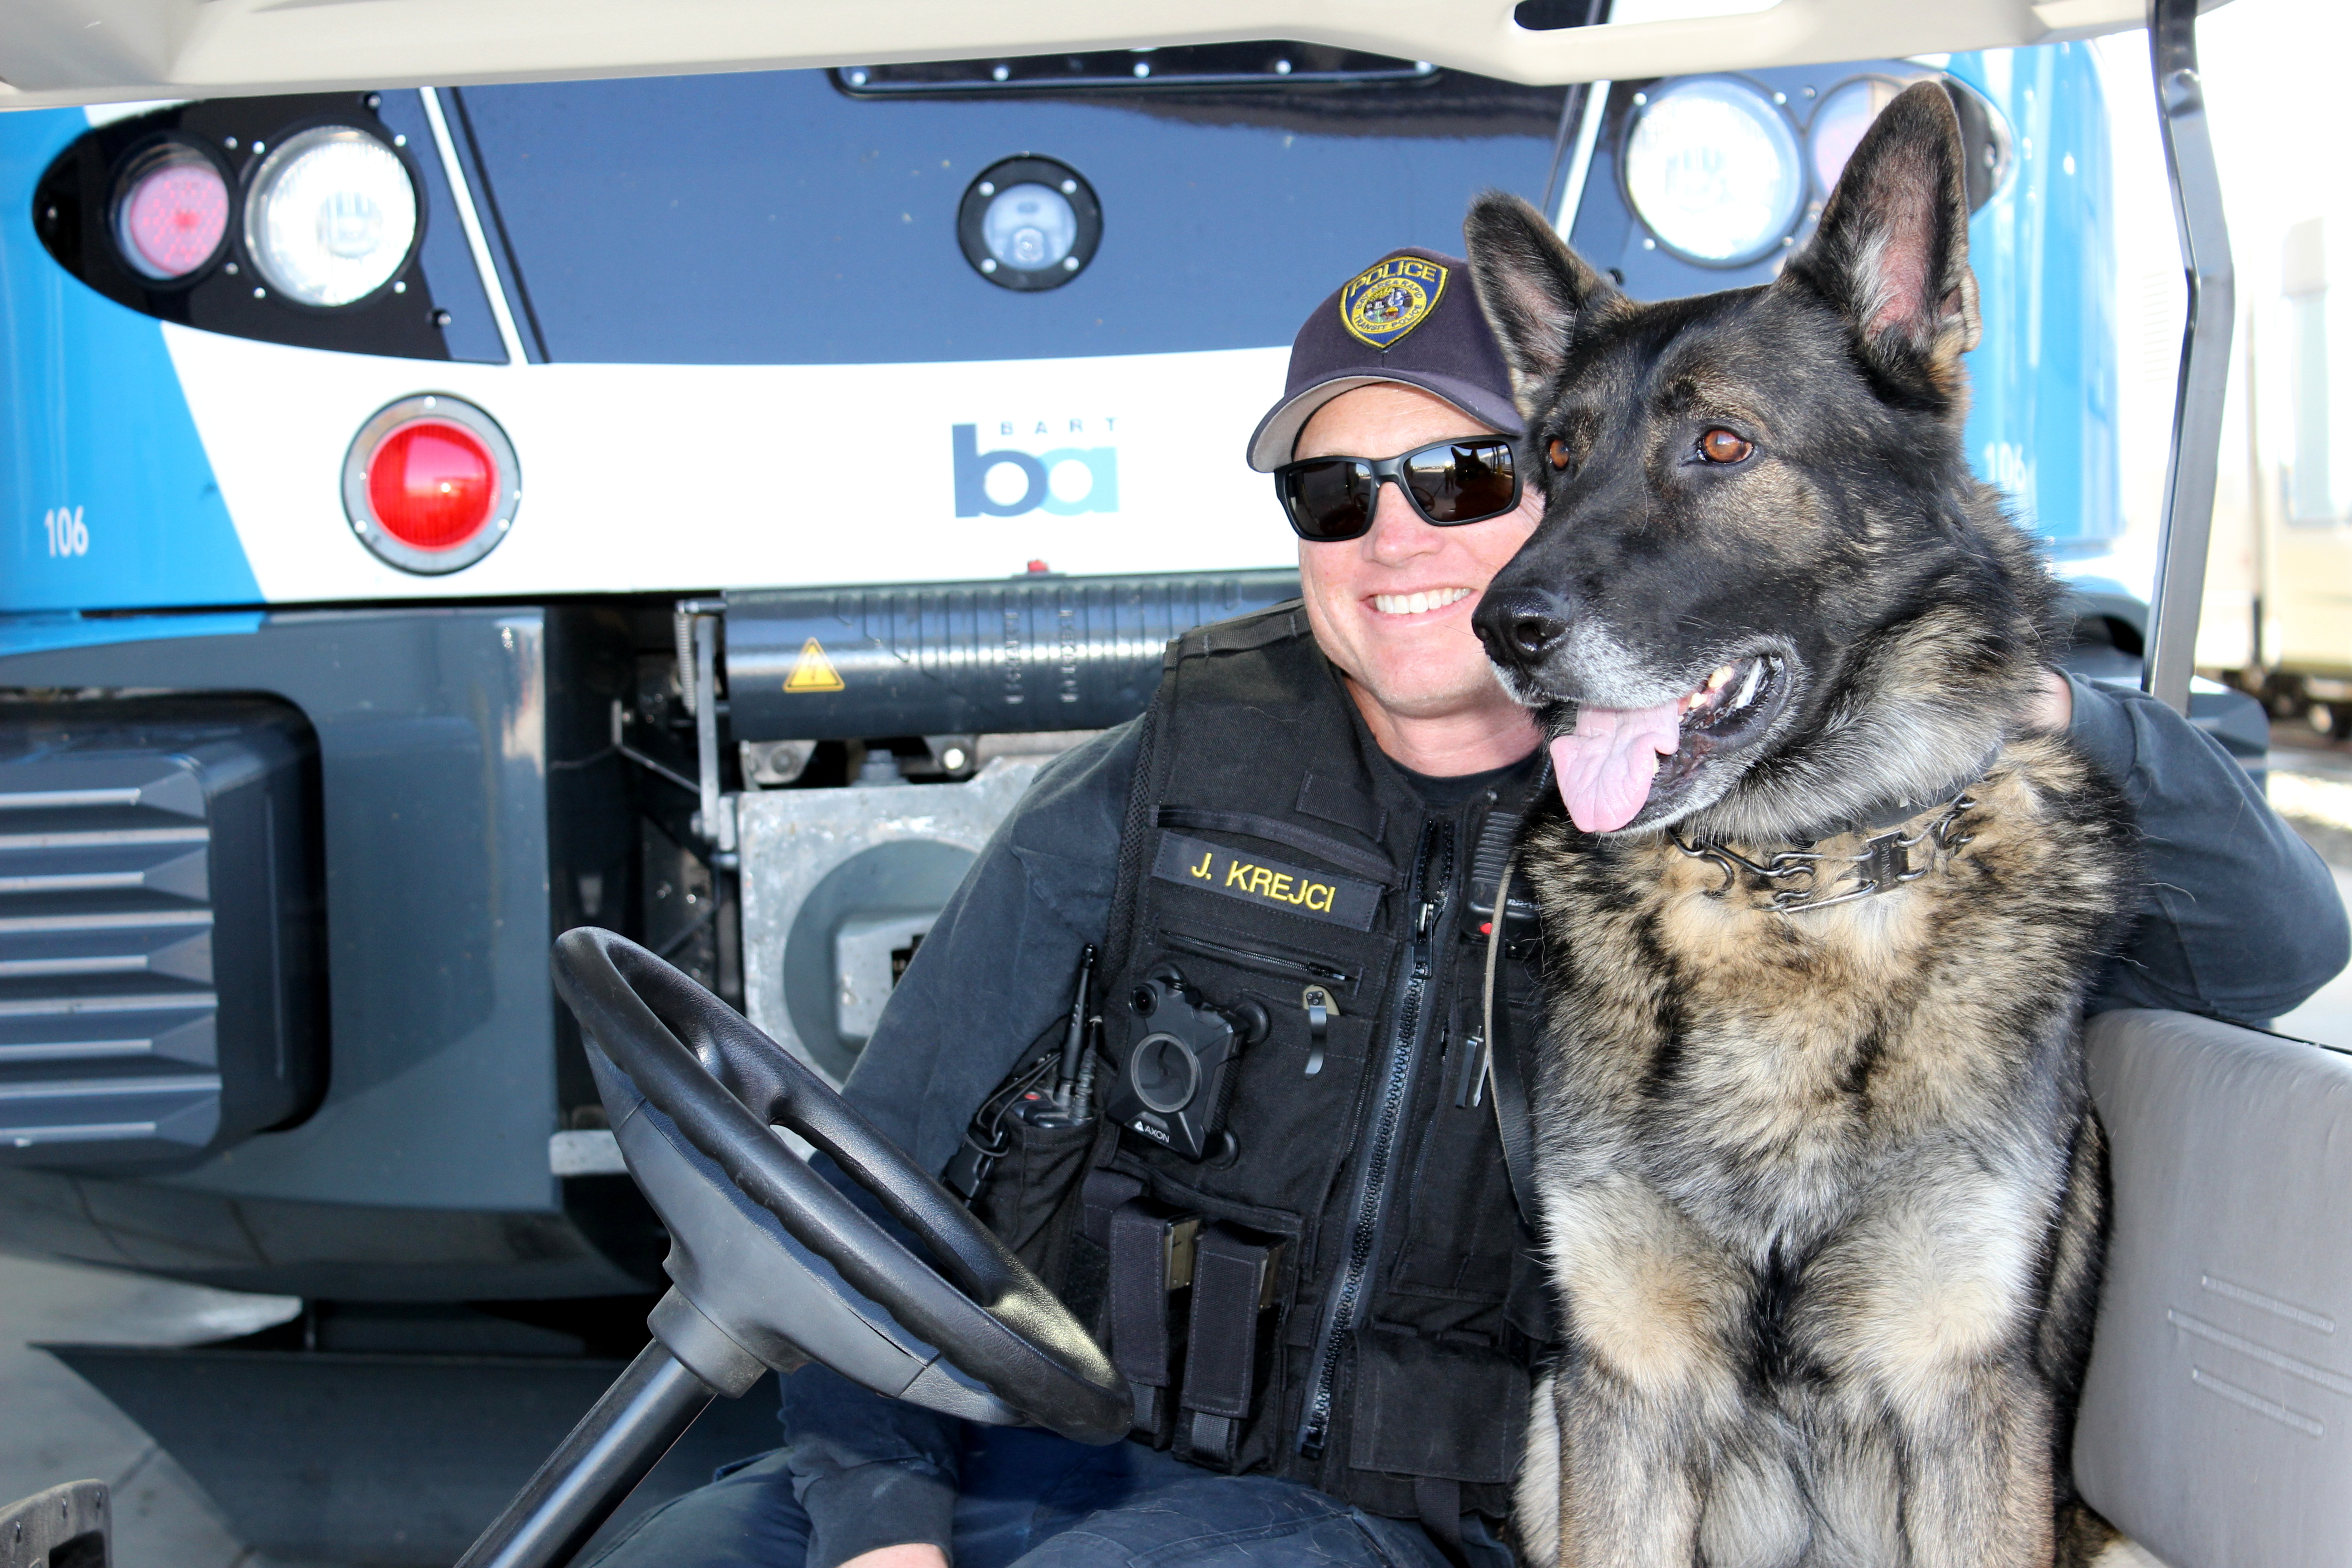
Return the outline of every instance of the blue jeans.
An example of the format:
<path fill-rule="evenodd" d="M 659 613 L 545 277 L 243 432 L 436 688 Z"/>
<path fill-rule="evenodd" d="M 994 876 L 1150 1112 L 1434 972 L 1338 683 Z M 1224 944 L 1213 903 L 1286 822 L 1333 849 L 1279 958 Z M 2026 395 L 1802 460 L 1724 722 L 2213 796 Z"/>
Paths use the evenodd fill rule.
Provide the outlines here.
<path fill-rule="evenodd" d="M 953 1524 L 954 1568 L 1452 1568 L 1417 1523 L 1375 1517 L 1297 1483 L 1265 1476 L 1220 1476 L 1129 1442 L 1093 1448 L 1034 1429 L 968 1426 Z M 726 1468 L 712 1483 L 647 1513 L 596 1561 L 593 1568 L 803 1568 L 809 1538 L 808 1520 L 795 1500 L 782 1450 Z M 1509 1554 L 1471 1520 L 1464 1521 L 1471 1568 L 1509 1568 Z"/>

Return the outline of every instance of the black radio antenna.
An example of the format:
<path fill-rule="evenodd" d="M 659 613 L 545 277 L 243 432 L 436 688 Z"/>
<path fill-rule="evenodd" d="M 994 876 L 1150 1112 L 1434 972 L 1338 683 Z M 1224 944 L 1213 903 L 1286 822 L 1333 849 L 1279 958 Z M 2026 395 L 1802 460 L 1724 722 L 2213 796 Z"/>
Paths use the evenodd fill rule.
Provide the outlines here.
<path fill-rule="evenodd" d="M 1076 992 L 1063 1045 L 1055 1093 L 1056 1105 L 1073 1116 L 1084 1114 L 1081 1108 L 1074 1106 L 1075 1090 L 1087 1045 L 1093 975 L 1097 959 L 1097 949 L 1089 942 L 1083 949 L 1076 983 Z"/>

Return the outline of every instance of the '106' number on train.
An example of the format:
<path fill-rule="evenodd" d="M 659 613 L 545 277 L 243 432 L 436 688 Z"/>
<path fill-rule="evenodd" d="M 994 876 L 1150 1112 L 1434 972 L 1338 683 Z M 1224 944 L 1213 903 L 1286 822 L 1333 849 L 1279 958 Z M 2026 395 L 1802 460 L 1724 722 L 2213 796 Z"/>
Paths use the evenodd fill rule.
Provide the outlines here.
<path fill-rule="evenodd" d="M 45 513 L 44 523 L 47 534 L 48 552 L 51 557 L 86 555 L 89 546 L 89 533 L 83 518 L 83 507 L 52 509 Z"/>

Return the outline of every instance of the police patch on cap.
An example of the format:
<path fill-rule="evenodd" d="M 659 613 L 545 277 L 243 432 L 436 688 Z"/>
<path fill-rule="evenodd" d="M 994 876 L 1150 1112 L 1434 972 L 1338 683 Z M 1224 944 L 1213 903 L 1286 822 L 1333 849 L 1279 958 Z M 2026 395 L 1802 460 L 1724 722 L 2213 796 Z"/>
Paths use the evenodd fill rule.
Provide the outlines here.
<path fill-rule="evenodd" d="M 1447 282 L 1448 268 L 1418 257 L 1399 255 L 1384 260 L 1350 281 L 1340 292 L 1339 306 L 1343 324 L 1351 335 L 1371 346 L 1384 351 L 1421 324 L 1437 306 Z"/>

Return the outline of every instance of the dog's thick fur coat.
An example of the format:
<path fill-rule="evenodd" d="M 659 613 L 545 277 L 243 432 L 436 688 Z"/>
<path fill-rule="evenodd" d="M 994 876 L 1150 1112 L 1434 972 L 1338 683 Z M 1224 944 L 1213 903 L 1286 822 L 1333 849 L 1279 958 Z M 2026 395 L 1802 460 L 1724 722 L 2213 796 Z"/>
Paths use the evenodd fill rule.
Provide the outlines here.
<path fill-rule="evenodd" d="M 1549 803 L 1533 819 L 1520 860 L 1543 905 L 1549 1029 L 1536 1067 L 1537 1187 L 1564 1345 L 1536 1413 L 1516 1531 L 1527 1556 L 1567 1568 L 2026 1567 L 2082 1561 L 2105 1535 L 2074 1497 L 2066 1456 L 2095 1302 L 2105 1212 L 2104 1137 L 2086 1099 L 2078 1017 L 2094 968 L 2117 940 L 2137 874 L 2126 811 L 2111 784 L 2062 738 L 2026 728 L 2045 664 L 2063 647 L 2060 590 L 1962 455 L 1963 353 L 1978 334 L 1957 121 L 1941 88 L 1922 85 L 1891 104 L 1856 151 L 1811 242 L 1770 286 L 1646 306 L 1626 300 L 1515 199 L 1483 199 L 1466 230 L 1480 296 L 1511 364 L 1548 509 L 1538 533 L 1490 587 L 1476 621 L 1508 687 L 1562 736 L 1587 709 L 1697 701 L 1632 823 L 1594 837 Z M 1849 861 L 1902 818 L 1901 860 Z M 1756 670 L 1728 717 L 1709 672 Z M 1855 889 L 1875 866 L 1881 890 L 1823 909 L 1783 907 Z"/>

